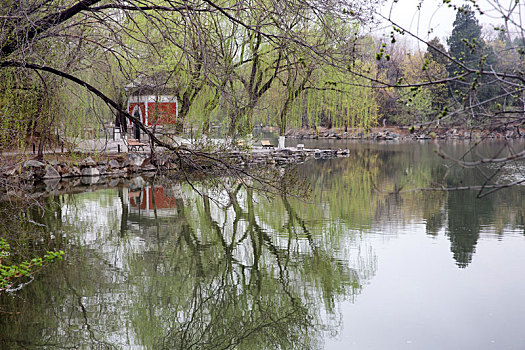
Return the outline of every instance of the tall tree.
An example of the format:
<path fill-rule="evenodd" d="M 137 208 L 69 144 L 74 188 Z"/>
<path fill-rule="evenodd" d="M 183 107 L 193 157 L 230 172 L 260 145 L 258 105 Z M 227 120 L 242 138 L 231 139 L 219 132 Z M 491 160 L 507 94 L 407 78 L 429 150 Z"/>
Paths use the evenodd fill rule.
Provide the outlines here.
<path fill-rule="evenodd" d="M 436 37 L 431 40 L 428 43 L 424 58 L 430 60 L 432 60 L 439 64 L 443 65 L 447 65 L 449 61 L 446 55 L 447 51 L 446 49 L 439 39 Z"/>
<path fill-rule="evenodd" d="M 483 42 L 481 38 L 481 27 L 471 7 L 467 5 L 458 9 L 453 26 L 452 35 L 446 40 L 449 47 L 449 53 L 452 58 L 469 67 L 478 67 L 482 64 L 481 59 L 482 56 Z M 473 80 L 472 74 L 466 79 L 462 79 L 452 82 L 451 87 L 454 92 L 458 93 L 463 97 L 470 91 Z M 447 70 L 450 76 L 463 76 L 466 72 L 457 62 L 451 61 L 447 66 Z"/>
<path fill-rule="evenodd" d="M 481 101 L 487 101 L 498 95 L 499 89 L 494 85 L 488 84 L 490 78 L 483 74 L 483 71 L 490 71 L 492 66 L 495 62 L 495 58 L 490 46 L 487 46 L 481 36 L 481 27 L 477 19 L 474 11 L 467 5 L 458 8 L 452 33 L 447 42 L 449 46 L 449 53 L 452 59 L 447 66 L 448 76 L 458 78 L 449 84 L 453 98 L 454 96 L 461 104 L 471 106 L 469 115 L 470 119 L 474 118 L 478 119 L 487 110 L 484 108 L 480 109 L 472 106 L 479 105 Z"/>

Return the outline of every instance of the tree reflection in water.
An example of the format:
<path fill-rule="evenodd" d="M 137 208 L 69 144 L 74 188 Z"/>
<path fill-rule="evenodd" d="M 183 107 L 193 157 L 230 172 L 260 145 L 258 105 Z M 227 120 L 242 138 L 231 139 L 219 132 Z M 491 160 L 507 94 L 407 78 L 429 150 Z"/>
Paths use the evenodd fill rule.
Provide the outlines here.
<path fill-rule="evenodd" d="M 321 239 L 321 230 L 331 235 L 329 223 L 311 225 L 285 196 L 270 202 L 247 189 L 241 188 L 217 194 L 225 200 L 222 206 L 206 197 L 197 196 L 189 186 L 172 184 L 163 188 L 158 186 L 132 189 L 124 188 L 82 194 L 66 201 L 62 207 L 60 235 L 69 242 L 67 265 L 51 267 L 32 288 L 22 291 L 15 299 L 1 300 L 7 309 L 16 310 L 21 304 L 26 307 L 15 319 L 7 317 L 1 323 L 8 332 L 2 332 L 0 344 L 27 346 L 114 348 L 126 346 L 140 346 L 157 349 L 276 349 L 300 349 L 319 348 L 326 332 L 335 334 L 341 325 L 335 304 L 336 300 L 351 298 L 361 289 L 360 273 L 348 264 L 348 256 L 337 256 L 330 243 Z M 368 259 L 372 265 L 359 267 L 371 269 L 363 276 L 370 276 L 375 268 L 374 259 Z M 30 333 L 22 327 L 34 319 Z M 258 215 L 258 211 L 271 211 L 269 216 Z"/>
<path fill-rule="evenodd" d="M 169 182 L 146 184 L 136 181 L 134 186 L 49 198 L 44 213 L 25 211 L 14 216 L 3 210 L 2 218 L 14 234 L 28 232 L 27 218 L 45 226 L 43 242 L 66 250 L 66 261 L 49 267 L 29 286 L 14 296 L 0 296 L 0 348 L 123 348 L 130 347 L 160 349 L 265 349 L 319 348 L 327 334 L 334 335 L 341 329 L 341 301 L 353 299 L 374 276 L 378 262 L 367 234 L 394 237 L 406 227 L 425 226 L 429 238 L 445 234 L 450 241 L 451 255 L 460 269 L 471 265 L 478 240 L 485 235 L 501 235 L 505 231 L 523 230 L 525 201 L 522 188 L 498 192 L 482 200 L 467 192 L 402 192 L 409 187 L 427 187 L 445 174 L 442 160 L 429 156 L 431 148 L 398 145 L 387 150 L 374 149 L 375 145 L 352 151 L 347 159 L 311 161 L 298 170 L 313 186 L 312 196 L 307 203 L 288 194 L 270 200 L 232 181 L 219 193 L 198 184 L 200 196 L 189 186 Z M 475 181 L 468 172 L 450 174 L 446 180 L 452 184 Z"/>
<path fill-rule="evenodd" d="M 331 216 L 343 221 L 349 227 L 360 230 L 369 230 L 383 234 L 388 234 L 393 226 L 399 227 L 420 221 L 425 223 L 427 233 L 432 236 L 443 234 L 449 237 L 452 256 L 459 268 L 466 268 L 471 263 L 479 239 L 482 234 L 502 233 L 506 229 L 523 229 L 525 222 L 525 198 L 523 185 L 509 190 L 501 190 L 481 199 L 477 198 L 477 191 L 429 192 L 409 192 L 410 188 L 427 188 L 433 186 L 457 186 L 483 183 L 484 177 L 491 173 L 489 168 L 480 173 L 479 169 L 468 169 L 453 167 L 434 155 L 432 144 L 415 148 L 413 144 L 389 145 L 379 150 L 377 145 L 372 144 L 367 147 L 361 145 L 344 160 L 330 160 L 313 162 L 304 168 L 304 175 L 309 177 L 314 186 L 314 196 L 319 203 L 328 203 Z M 446 152 L 458 157 L 464 154 L 468 144 L 451 143 L 442 145 Z M 480 154 L 489 153 L 499 148 L 492 143 L 480 145 Z M 313 211 L 310 215 L 316 215 Z"/>

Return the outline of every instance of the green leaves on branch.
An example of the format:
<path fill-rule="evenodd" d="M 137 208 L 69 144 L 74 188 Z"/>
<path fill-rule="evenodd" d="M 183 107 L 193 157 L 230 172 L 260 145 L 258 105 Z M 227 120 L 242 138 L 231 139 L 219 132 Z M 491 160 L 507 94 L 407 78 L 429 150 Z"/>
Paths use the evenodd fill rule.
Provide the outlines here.
<path fill-rule="evenodd" d="M 47 264 L 63 259 L 64 251 L 49 251 L 42 257 L 34 258 L 28 261 L 24 261 L 18 264 L 14 264 L 6 263 L 9 259 L 11 255 L 11 247 L 4 238 L 0 238 L 0 293 L 16 289 L 24 278 L 29 277 L 35 273 Z"/>

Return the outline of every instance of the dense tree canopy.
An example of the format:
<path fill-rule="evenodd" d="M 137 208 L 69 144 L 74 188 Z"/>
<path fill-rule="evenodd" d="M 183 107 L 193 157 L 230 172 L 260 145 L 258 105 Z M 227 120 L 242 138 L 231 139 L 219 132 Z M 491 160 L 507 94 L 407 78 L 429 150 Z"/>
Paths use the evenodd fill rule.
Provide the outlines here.
<path fill-rule="evenodd" d="M 94 114 L 105 107 L 83 95 L 85 86 L 113 110 L 120 109 L 125 98 L 122 86 L 137 80 L 173 88 L 180 102 L 179 129 L 193 112 L 203 125 L 208 125 L 211 115 L 228 122 L 231 134 L 251 128 L 262 98 L 279 85 L 285 85 L 288 97 L 272 120 L 281 114 L 280 121 L 293 110 L 291 102 L 305 90 L 313 71 L 325 66 L 343 67 L 354 61 L 359 30 L 372 19 L 371 12 L 375 1 L 343 2 L 316 1 L 308 2 L 288 1 L 276 3 L 260 2 L 217 3 L 210 1 L 197 1 L 192 3 L 88 0 L 61 2 L 32 0 L 8 3 L 1 10 L 2 30 L 0 34 L 0 68 L 13 81 L 24 81 L 4 91 L 3 113 L 7 131 L 20 122 L 32 134 L 40 124 L 49 127 L 71 114 L 71 107 L 58 116 L 43 109 L 51 110 L 52 100 L 59 106 L 73 94 L 81 98 L 71 106 L 84 106 L 79 113 Z M 12 90 L 28 89 L 46 96 L 30 110 L 24 105 L 23 120 L 16 121 L 14 109 L 7 109 L 13 97 Z M 37 133 L 51 139 L 51 130 L 42 130 Z M 20 78 L 21 74 L 31 75 L 30 80 Z M 300 83 L 290 90 L 292 80 Z M 49 81 L 57 81 L 58 86 L 50 86 Z M 115 83 L 106 84 L 108 79 Z"/>

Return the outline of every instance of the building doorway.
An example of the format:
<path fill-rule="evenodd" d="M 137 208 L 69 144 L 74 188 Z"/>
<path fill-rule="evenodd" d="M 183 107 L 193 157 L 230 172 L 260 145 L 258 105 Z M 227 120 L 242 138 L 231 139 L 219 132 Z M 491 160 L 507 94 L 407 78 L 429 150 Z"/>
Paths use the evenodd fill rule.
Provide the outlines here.
<path fill-rule="evenodd" d="M 135 139 L 140 140 L 140 133 L 141 135 L 140 129 L 137 122 L 133 122 L 133 135 Z M 140 109 L 138 106 L 134 109 L 133 115 L 136 119 L 141 120 Z"/>

